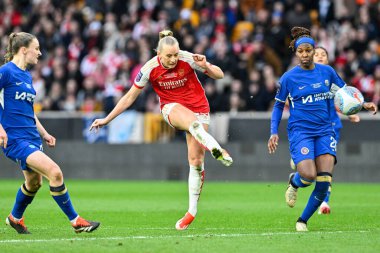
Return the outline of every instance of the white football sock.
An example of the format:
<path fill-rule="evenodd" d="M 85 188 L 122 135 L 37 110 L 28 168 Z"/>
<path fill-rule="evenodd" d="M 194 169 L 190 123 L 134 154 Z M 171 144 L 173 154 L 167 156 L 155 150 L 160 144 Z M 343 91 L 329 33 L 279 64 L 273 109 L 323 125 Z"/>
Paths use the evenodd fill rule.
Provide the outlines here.
<path fill-rule="evenodd" d="M 203 175 L 204 177 L 204 164 L 203 162 L 201 166 L 196 166 L 190 165 L 188 182 L 189 194 L 189 207 L 188 211 L 191 215 L 195 217 L 197 210 L 198 201 L 201 193 L 204 180 Z"/>
<path fill-rule="evenodd" d="M 77 217 L 72 220 L 70 220 L 71 224 L 75 224 L 78 218 L 79 218 L 79 214 Z"/>
<path fill-rule="evenodd" d="M 218 143 L 204 128 L 201 122 L 199 121 L 194 121 L 189 128 L 189 131 L 196 140 L 204 147 L 208 150 L 210 151 L 215 148 L 219 149 L 220 150 L 222 149 L 220 145 Z"/>
<path fill-rule="evenodd" d="M 16 223 L 21 222 L 19 221 L 23 218 L 19 219 L 21 218 L 16 218 L 13 216 L 14 221 L 18 222 Z"/>

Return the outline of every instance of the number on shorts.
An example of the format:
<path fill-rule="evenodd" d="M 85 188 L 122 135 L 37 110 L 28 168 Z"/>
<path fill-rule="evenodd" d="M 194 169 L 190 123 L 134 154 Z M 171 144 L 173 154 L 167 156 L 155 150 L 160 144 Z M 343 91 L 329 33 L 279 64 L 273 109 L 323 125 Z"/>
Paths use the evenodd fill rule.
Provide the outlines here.
<path fill-rule="evenodd" d="M 337 149 L 337 142 L 334 137 L 331 136 L 330 139 L 331 141 L 330 146 L 335 153 Z"/>

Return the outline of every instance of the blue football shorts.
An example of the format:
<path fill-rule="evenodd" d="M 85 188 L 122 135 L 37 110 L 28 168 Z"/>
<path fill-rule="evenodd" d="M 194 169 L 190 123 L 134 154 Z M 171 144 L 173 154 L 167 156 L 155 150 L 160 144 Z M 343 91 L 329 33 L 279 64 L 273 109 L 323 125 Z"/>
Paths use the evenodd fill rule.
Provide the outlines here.
<path fill-rule="evenodd" d="M 336 157 L 336 150 L 337 142 L 334 136 L 330 134 L 325 135 L 321 136 L 312 136 L 299 134 L 297 137 L 290 141 L 289 146 L 291 157 L 296 165 L 301 161 L 309 159 L 313 160 L 317 157 L 324 154 L 330 154 Z"/>
<path fill-rule="evenodd" d="M 341 128 L 334 128 L 335 135 L 335 139 L 338 144 L 340 140 L 340 132 Z"/>
<path fill-rule="evenodd" d="M 43 151 L 43 147 L 42 142 L 40 138 L 36 139 L 30 140 L 16 140 L 15 142 L 10 145 L 9 144 L 5 150 L 3 147 L 4 154 L 10 159 L 17 163 L 21 168 L 23 170 L 31 171 L 27 166 L 26 161 L 28 156 L 33 153 L 37 151 Z"/>

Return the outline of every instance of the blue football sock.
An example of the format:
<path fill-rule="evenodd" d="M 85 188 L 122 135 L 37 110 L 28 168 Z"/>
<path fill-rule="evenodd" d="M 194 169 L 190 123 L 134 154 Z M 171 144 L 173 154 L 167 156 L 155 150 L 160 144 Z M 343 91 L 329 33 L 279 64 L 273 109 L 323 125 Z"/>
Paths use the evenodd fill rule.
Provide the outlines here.
<path fill-rule="evenodd" d="M 331 190 L 332 188 L 331 183 L 330 183 L 327 194 L 324 200 L 324 202 L 328 203 L 329 201 L 329 199 L 331 194 Z"/>
<path fill-rule="evenodd" d="M 302 188 L 310 186 L 310 185 L 315 181 L 303 178 L 302 178 L 298 172 L 296 172 L 293 177 L 290 183 L 291 183 L 293 187 L 298 188 Z"/>
<path fill-rule="evenodd" d="M 327 194 L 328 190 L 331 180 L 332 176 L 330 173 L 326 172 L 322 172 L 317 174 L 317 178 L 315 187 L 312 193 L 311 194 L 307 204 L 300 218 L 304 221 L 307 222 L 309 219 L 318 208 L 325 198 Z"/>
<path fill-rule="evenodd" d="M 26 188 L 25 184 L 23 184 L 18 191 L 16 197 L 15 204 L 14 204 L 12 212 L 11 211 L 12 216 L 18 219 L 21 219 L 27 207 L 32 201 L 37 192 L 32 192 L 26 189 Z"/>
<path fill-rule="evenodd" d="M 78 215 L 74 209 L 70 199 L 70 197 L 66 187 L 64 183 L 61 186 L 55 187 L 50 186 L 50 192 L 52 196 L 61 209 L 66 215 L 69 219 L 70 221 L 76 218 Z"/>

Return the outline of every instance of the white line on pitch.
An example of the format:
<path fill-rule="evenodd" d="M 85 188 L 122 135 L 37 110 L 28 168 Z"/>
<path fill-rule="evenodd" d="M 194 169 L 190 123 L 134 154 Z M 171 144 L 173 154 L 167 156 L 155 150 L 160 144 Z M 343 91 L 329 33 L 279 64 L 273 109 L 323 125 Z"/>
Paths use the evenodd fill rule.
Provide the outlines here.
<path fill-rule="evenodd" d="M 29 239 L 23 240 L 19 239 L 7 240 L 0 240 L 0 243 L 25 243 L 48 242 L 71 241 L 82 241 L 105 240 L 116 240 L 139 239 L 160 239 L 181 238 L 185 238 L 216 237 L 222 237 L 226 238 L 231 237 L 240 237 L 261 236 L 265 236 L 288 235 L 300 235 L 301 233 L 297 232 L 270 232 L 268 233 L 259 233 L 225 234 L 205 234 L 183 235 L 178 235 L 156 236 L 146 236 L 142 235 L 118 237 L 99 237 L 81 238 L 75 237 L 77 238 L 66 238 L 44 239 Z M 360 230 L 358 231 L 329 231 L 323 232 L 319 231 L 315 232 L 302 233 L 304 235 L 309 234 L 331 234 L 354 233 L 369 233 L 372 231 L 366 231 Z"/>
<path fill-rule="evenodd" d="M 153 227 L 129 228 L 127 227 L 122 229 L 118 228 L 118 230 L 128 230 L 132 231 L 141 230 L 171 230 L 175 231 L 174 225 L 173 227 Z M 187 231 L 196 230 L 200 231 L 205 230 L 242 230 L 242 228 L 224 227 L 215 227 L 213 228 L 188 228 Z M 102 230 L 115 230 L 115 227 L 109 226 L 104 226 L 103 225 Z M 47 226 L 41 227 L 41 226 L 37 229 L 40 230 L 51 230 L 51 226 Z M 5 227 L 4 228 L 0 228 L 0 231 L 5 231 L 10 229 L 6 227 Z M 256 228 L 244 228 L 244 230 L 256 230 Z M 272 228 L 272 230 L 284 230 L 286 229 L 280 228 Z M 64 228 L 63 228 L 59 230 L 64 230 Z"/>

